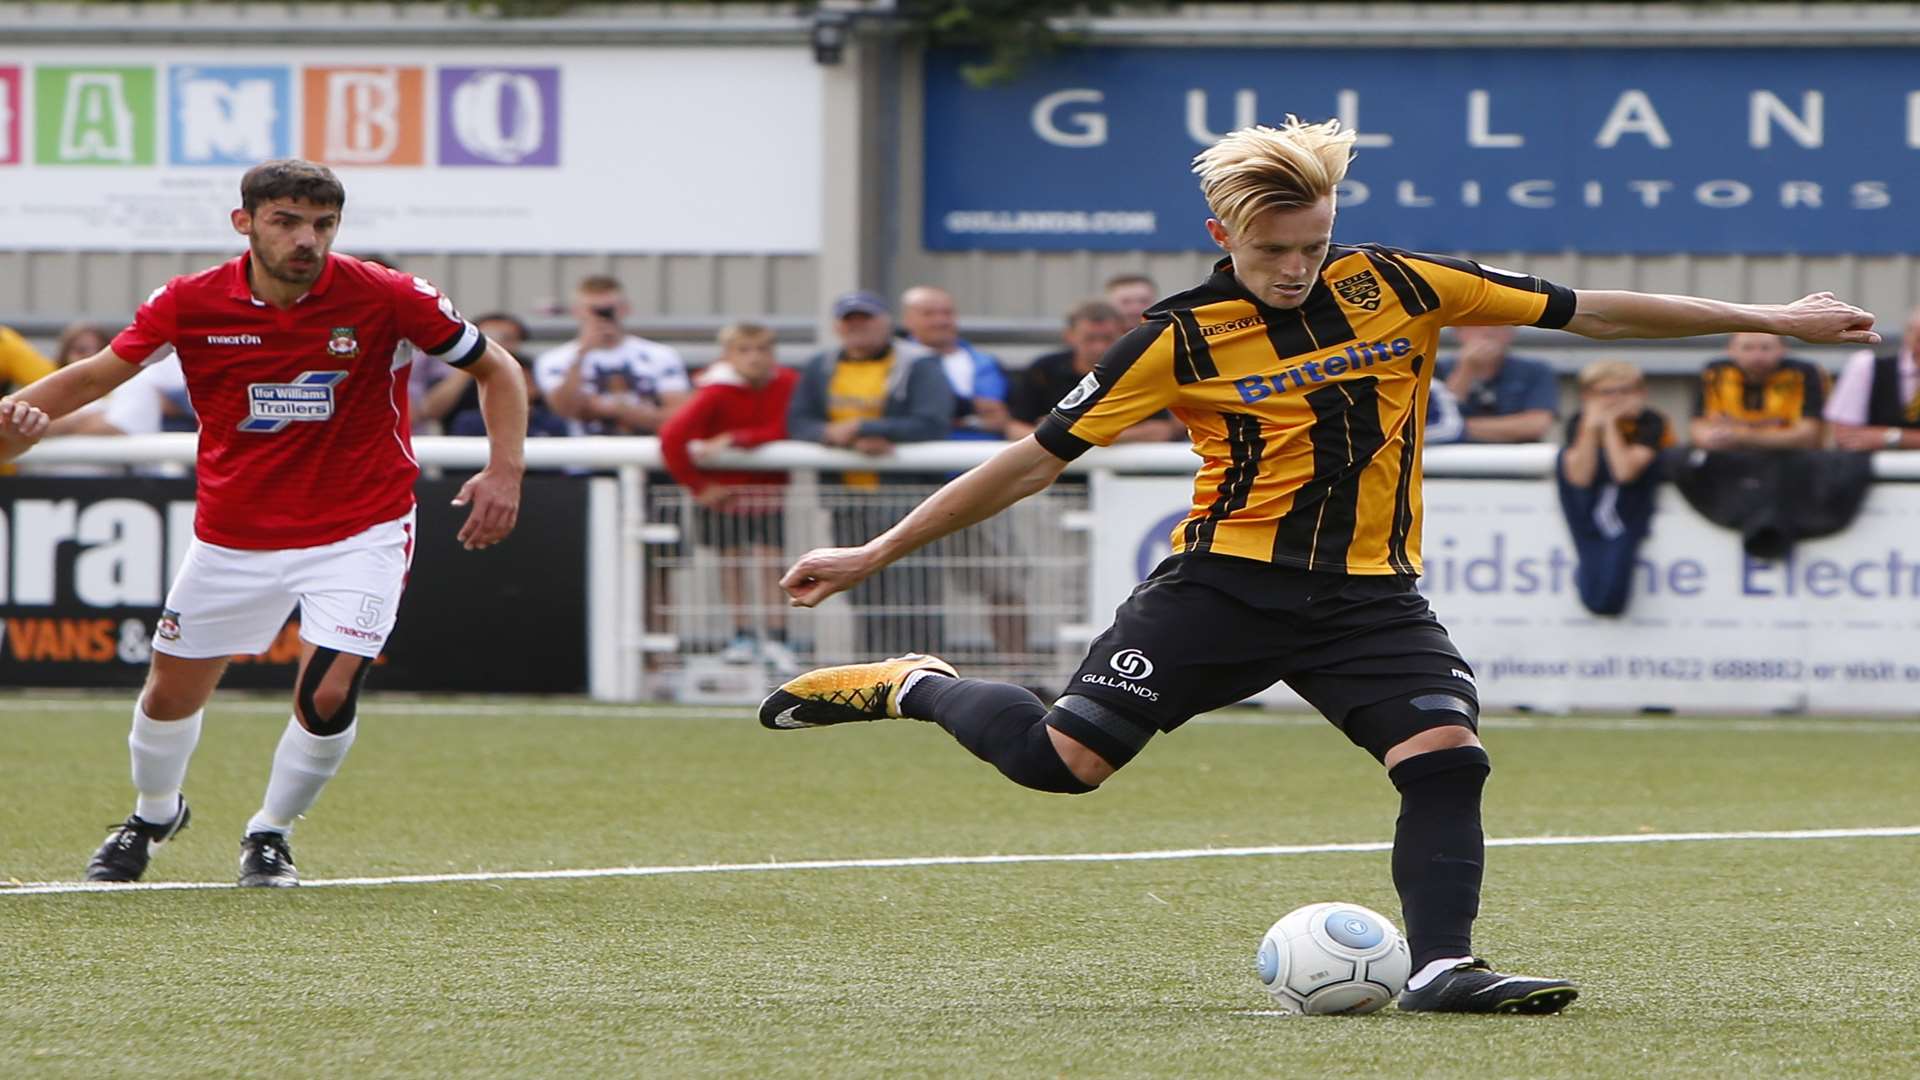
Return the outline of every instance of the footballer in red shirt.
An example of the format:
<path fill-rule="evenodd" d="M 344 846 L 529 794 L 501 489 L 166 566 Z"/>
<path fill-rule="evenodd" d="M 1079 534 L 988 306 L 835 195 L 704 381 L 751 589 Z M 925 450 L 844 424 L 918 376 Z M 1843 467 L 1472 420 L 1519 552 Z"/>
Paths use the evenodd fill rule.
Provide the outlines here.
<path fill-rule="evenodd" d="M 343 186 L 326 166 L 278 159 L 248 170 L 231 224 L 248 242 L 247 252 L 219 266 L 172 280 L 154 292 L 107 348 L 0 401 L 0 461 L 24 451 L 44 432 L 46 422 L 89 404 L 169 353 L 177 353 L 199 422 L 195 538 L 172 585 L 154 636 L 154 655 L 129 736 L 137 807 L 108 837 L 87 866 L 89 881 L 134 881 L 145 872 L 153 847 L 174 838 L 190 821 L 182 786 L 205 708 L 231 656 L 265 651 L 294 603 L 300 605 L 302 649 L 291 718 L 276 752 L 263 804 L 242 833 L 240 885 L 284 887 L 298 882 L 286 835 L 337 771 L 354 738 L 356 702 L 366 674 L 392 631 L 414 544 L 414 484 L 420 471 L 410 448 L 407 375 L 417 351 L 468 371 L 479 385 L 489 442 L 489 465 L 465 484 L 454 502 L 472 507 L 458 538 L 471 550 L 501 541 L 516 524 L 528 403 L 520 366 L 472 325 L 426 280 L 330 252 L 346 200 Z"/>

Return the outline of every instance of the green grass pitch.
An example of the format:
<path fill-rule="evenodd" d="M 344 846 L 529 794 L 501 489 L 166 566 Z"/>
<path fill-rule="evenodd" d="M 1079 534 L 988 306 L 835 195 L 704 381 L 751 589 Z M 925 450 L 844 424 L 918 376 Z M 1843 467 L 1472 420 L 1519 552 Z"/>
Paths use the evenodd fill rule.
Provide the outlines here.
<path fill-rule="evenodd" d="M 0 896 L 0 1074 L 10 1077 L 447 1076 L 1842 1077 L 1912 1075 L 1920 1048 L 1920 836 L 1494 848 L 1477 943 L 1498 966 L 1577 978 L 1583 997 L 1558 1017 L 1272 1018 L 1251 963 L 1267 924 L 1301 902 L 1345 898 L 1398 915 L 1384 852 L 1349 852 L 1155 861 L 816 869 L 316 888 L 266 894 L 231 890 Z M 742 712 L 445 701 L 412 704 L 374 696 L 348 766 L 293 838 L 307 878 L 1002 853 L 1116 852 L 1387 840 L 1397 800 L 1376 766 L 1324 725 L 1228 712 L 1163 738 L 1098 794 L 1073 799 L 1016 790 L 929 726 L 903 722 L 815 732 L 767 733 Z M 1532 720 L 1487 723 L 1494 768 L 1485 816 L 1492 837 L 1920 826 L 1920 722 Z M 58 700 L 0 696 L 0 882 L 73 880 L 108 825 L 128 812 L 124 696 Z M 239 828 L 256 804 L 284 714 L 277 701 L 216 700 L 188 782 L 195 824 L 156 859 L 150 881 L 231 881 Z"/>

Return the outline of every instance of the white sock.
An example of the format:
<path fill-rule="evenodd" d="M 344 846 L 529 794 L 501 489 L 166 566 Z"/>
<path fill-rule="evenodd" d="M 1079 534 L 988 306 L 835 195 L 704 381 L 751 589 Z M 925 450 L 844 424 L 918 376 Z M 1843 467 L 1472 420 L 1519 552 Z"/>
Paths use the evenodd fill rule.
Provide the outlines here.
<path fill-rule="evenodd" d="M 922 668 L 909 673 L 903 681 L 897 699 L 903 703 L 907 695 L 919 681 L 926 677 L 932 676 L 943 678 L 951 678 L 945 672 L 930 668 Z"/>
<path fill-rule="evenodd" d="M 313 806 L 328 781 L 336 774 L 356 735 L 357 723 L 338 735 L 316 736 L 302 728 L 297 719 L 291 719 L 276 750 L 263 805 L 246 826 L 246 834 L 261 832 L 290 833 L 295 820 Z"/>
<path fill-rule="evenodd" d="M 187 769 L 201 732 L 203 710 L 176 721 L 157 721 L 147 715 L 136 700 L 128 743 L 130 751 L 132 779 L 138 793 L 135 812 L 143 821 L 158 825 L 170 823 L 179 813 L 180 795 Z"/>
<path fill-rule="evenodd" d="M 1426 965 L 1409 979 L 1406 989 L 1418 991 L 1439 975 L 1463 963 L 1468 962 L 1473 958 L 1466 956 L 1434 960 Z"/>

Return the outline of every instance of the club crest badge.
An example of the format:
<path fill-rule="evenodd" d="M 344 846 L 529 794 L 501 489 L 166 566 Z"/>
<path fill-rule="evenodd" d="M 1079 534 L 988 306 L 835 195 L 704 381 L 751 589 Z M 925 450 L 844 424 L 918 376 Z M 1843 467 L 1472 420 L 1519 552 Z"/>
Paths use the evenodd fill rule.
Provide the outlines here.
<path fill-rule="evenodd" d="M 334 358 L 352 358 L 358 355 L 359 347 L 353 327 L 337 327 L 332 330 L 327 346 L 327 353 Z"/>
<path fill-rule="evenodd" d="M 179 613 L 170 609 L 163 609 L 156 627 L 156 635 L 159 639 L 167 641 L 177 641 L 180 636 Z"/>
<path fill-rule="evenodd" d="M 1349 304 L 1368 311 L 1375 311 L 1379 309 L 1382 297 L 1381 285 L 1371 270 L 1364 270 L 1357 274 L 1334 282 L 1333 287 L 1340 299 Z"/>

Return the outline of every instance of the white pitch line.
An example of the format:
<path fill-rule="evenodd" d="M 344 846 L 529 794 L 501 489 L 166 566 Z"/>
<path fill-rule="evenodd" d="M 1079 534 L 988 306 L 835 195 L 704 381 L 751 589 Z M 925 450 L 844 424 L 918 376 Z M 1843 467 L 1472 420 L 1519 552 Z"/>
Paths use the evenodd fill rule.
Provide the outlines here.
<path fill-rule="evenodd" d="M 754 712 L 748 707 L 653 705 L 600 705 L 572 702 L 509 704 L 494 702 L 399 702 L 362 702 L 358 707 L 359 714 L 382 716 L 462 716 L 555 717 L 605 719 L 750 719 Z M 22 712 L 97 712 L 113 710 L 115 703 L 65 698 L 0 697 L 0 711 L 14 705 Z M 207 707 L 210 712 L 287 714 L 290 704 L 280 698 L 217 698 Z M 135 691 L 129 688 L 125 702 L 130 709 Z"/>
<path fill-rule="evenodd" d="M 308 880 L 301 887 L 376 886 L 649 877 L 681 875 L 1058 863 L 1116 863 L 1391 851 L 1391 842 L 1377 842 L 1178 849 L 1096 853 L 1046 853 L 756 862 L 383 876 Z M 1488 847 L 1543 847 L 1700 842 L 1773 841 L 1920 837 L 1920 826 L 1765 831 L 1661 833 L 1496 838 L 1485 841 Z M 125 884 L 77 882 L 40 882 L 0 888 L 0 896 L 237 889 L 234 882 L 160 882 Z"/>
<path fill-rule="evenodd" d="M 1654 716 L 1629 717 L 1533 715 L 1482 717 L 1481 727 L 1495 730 L 1546 731 L 1868 734 L 1920 735 L 1920 721 L 1890 717 L 1849 719 L 1798 718 L 1678 717 Z M 459 716 L 556 717 L 619 720 L 667 720 L 690 719 L 748 720 L 753 714 L 750 707 L 604 704 L 530 701 L 525 703 L 396 701 L 361 703 L 360 713 L 373 716 Z M 1327 722 L 1316 716 L 1248 710 L 1234 710 L 1200 717 L 1195 724 L 1214 726 L 1322 727 Z M 26 712 L 100 712 L 111 704 L 71 698 L 0 697 L 0 720 Z M 222 698 L 211 704 L 209 712 L 286 714 L 288 705 L 276 698 Z"/>

